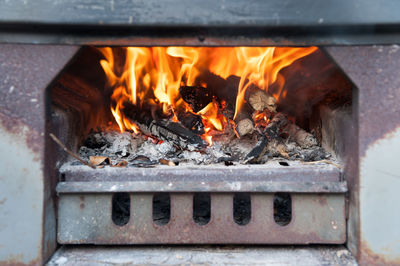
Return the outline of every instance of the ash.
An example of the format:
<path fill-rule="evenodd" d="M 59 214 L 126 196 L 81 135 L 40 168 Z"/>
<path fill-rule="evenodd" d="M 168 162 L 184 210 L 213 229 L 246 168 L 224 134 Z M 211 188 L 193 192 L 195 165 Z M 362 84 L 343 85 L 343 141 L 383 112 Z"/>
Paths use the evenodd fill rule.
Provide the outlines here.
<path fill-rule="evenodd" d="M 239 139 L 232 135 L 215 138 L 213 145 L 200 150 L 190 146 L 186 149 L 179 148 L 169 141 L 159 142 L 149 137 L 140 134 L 138 135 L 128 132 L 105 131 L 103 132 L 92 132 L 88 137 L 79 150 L 79 155 L 84 159 L 88 160 L 90 156 L 105 156 L 116 162 L 124 160 L 128 162 L 128 166 L 148 166 L 159 163 L 161 159 L 171 161 L 177 163 L 187 163 L 197 165 L 202 165 L 223 163 L 230 166 L 234 161 L 241 164 L 248 163 L 244 160 L 251 150 L 256 146 L 258 141 L 256 135 L 247 136 Z M 282 158 L 286 160 L 317 161 L 331 158 L 331 155 L 322 148 L 318 146 L 304 149 L 289 139 L 284 140 L 273 140 L 268 143 L 267 147 L 267 151 L 257 163 L 265 163 L 274 158 Z"/>

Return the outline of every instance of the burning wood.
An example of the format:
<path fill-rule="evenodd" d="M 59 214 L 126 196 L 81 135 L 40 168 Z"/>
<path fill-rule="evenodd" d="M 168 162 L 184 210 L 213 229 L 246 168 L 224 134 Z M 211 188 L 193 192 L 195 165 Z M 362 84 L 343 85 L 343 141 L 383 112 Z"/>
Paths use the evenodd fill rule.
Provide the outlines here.
<path fill-rule="evenodd" d="M 194 133 L 200 135 L 204 134 L 205 132 L 204 127 L 201 116 L 199 115 L 194 114 L 190 112 L 178 112 L 177 117 L 183 126 L 190 130 Z"/>
<path fill-rule="evenodd" d="M 148 135 L 152 135 L 162 140 L 170 141 L 182 148 L 186 148 L 189 144 L 197 148 L 203 148 L 207 145 L 201 138 L 201 137 L 189 130 L 182 126 L 178 123 L 167 120 L 156 120 L 152 118 L 151 114 L 148 113 L 134 105 L 129 103 L 125 103 L 124 106 L 123 112 L 126 117 L 134 123 L 137 124 L 142 132 Z"/>
<path fill-rule="evenodd" d="M 192 109 L 196 114 L 198 112 L 207 106 L 212 100 L 213 99 L 213 95 L 209 89 L 199 86 L 182 86 L 179 88 L 179 92 L 182 98 Z"/>
<path fill-rule="evenodd" d="M 276 99 L 271 95 L 269 93 L 257 88 L 258 89 L 255 89 L 249 90 L 249 94 L 248 101 L 251 107 L 256 111 L 264 111 L 264 109 L 268 109 L 268 111 L 272 112 L 276 112 L 276 107 L 277 109 L 276 103 Z"/>
<path fill-rule="evenodd" d="M 246 102 L 234 120 L 236 124 L 236 130 L 240 138 L 241 137 L 242 137 L 253 132 L 255 128 L 254 126 L 254 122 L 251 116 L 251 109 Z"/>
<path fill-rule="evenodd" d="M 287 123 L 287 119 L 284 114 L 278 113 L 277 113 L 265 129 L 261 138 L 261 139 L 254 148 L 246 157 L 245 161 L 249 163 L 258 163 L 267 150 L 267 145 L 269 141 L 279 138 L 281 128 Z"/>
<path fill-rule="evenodd" d="M 100 63 L 108 79 L 107 89 L 111 90 L 111 112 L 120 129 L 121 139 L 116 141 L 123 146 L 122 152 L 112 147 L 116 147 L 109 138 L 98 145 L 89 145 L 81 150 L 85 157 L 107 155 L 110 151 L 110 159 L 120 161 L 122 166 L 139 167 L 151 167 L 155 164 L 173 165 L 182 161 L 189 161 L 199 164 L 230 162 L 249 162 L 254 163 L 265 162 L 269 157 L 278 156 L 288 159 L 299 158 L 311 158 L 315 155 L 305 156 L 301 148 L 310 149 L 310 155 L 318 146 L 314 137 L 289 121 L 285 115 L 277 112 L 277 100 L 285 84 L 276 78 L 281 68 L 310 53 L 316 49 L 294 48 L 290 51 L 277 48 L 227 48 L 229 61 L 222 63 L 214 60 L 219 54 L 211 54 L 203 51 L 215 51 L 188 47 L 148 48 L 130 47 L 123 50 L 128 61 L 123 62 L 114 49 L 100 48 L 104 58 Z M 137 155 L 142 155 L 146 160 L 138 160 Z M 324 153 L 315 152 L 320 159 Z"/>
<path fill-rule="evenodd" d="M 253 132 L 254 130 L 254 125 L 253 121 L 249 118 L 245 118 L 240 120 L 235 124 L 237 124 L 236 128 L 237 134 L 238 132 L 239 137 L 242 137 Z"/>

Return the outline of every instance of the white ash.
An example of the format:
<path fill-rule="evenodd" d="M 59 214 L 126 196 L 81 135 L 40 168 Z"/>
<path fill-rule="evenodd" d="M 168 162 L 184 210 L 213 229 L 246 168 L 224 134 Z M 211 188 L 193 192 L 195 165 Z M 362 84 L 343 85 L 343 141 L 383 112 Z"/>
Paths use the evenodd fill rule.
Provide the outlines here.
<path fill-rule="evenodd" d="M 213 145 L 201 150 L 197 150 L 189 146 L 184 150 L 167 141 L 156 143 L 156 141 L 141 135 L 137 135 L 127 132 L 121 133 L 114 131 L 108 131 L 97 133 L 91 133 L 88 138 L 80 149 L 79 154 L 82 158 L 87 159 L 91 156 L 106 156 L 115 161 L 125 160 L 129 163 L 137 161 L 138 155 L 143 161 L 143 157 L 147 158 L 150 162 L 158 163 L 160 159 L 167 159 L 176 162 L 198 164 L 211 164 L 220 163 L 226 161 L 244 162 L 246 157 L 255 146 L 257 142 L 256 135 L 243 137 L 239 139 L 234 136 L 229 140 L 225 138 L 215 141 Z M 302 148 L 294 142 L 288 139 L 284 140 L 273 140 L 268 143 L 268 148 L 266 153 L 262 158 L 261 163 L 265 163 L 275 157 L 291 160 L 314 161 L 330 158 L 330 156 L 325 150 L 318 146 L 307 149 Z"/>
<path fill-rule="evenodd" d="M 161 153 L 164 154 L 172 154 L 176 152 L 176 148 L 174 147 L 172 143 L 168 142 L 164 142 L 158 145 L 156 145 L 157 150 Z"/>

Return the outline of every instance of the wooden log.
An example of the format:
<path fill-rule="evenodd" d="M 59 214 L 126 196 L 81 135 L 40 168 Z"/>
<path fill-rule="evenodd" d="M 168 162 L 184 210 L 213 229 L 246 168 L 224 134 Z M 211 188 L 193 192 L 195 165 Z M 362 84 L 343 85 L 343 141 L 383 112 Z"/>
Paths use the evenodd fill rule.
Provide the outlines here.
<path fill-rule="evenodd" d="M 277 113 L 265 129 L 261 137 L 261 138 L 256 145 L 245 158 L 245 163 L 256 164 L 254 163 L 259 163 L 261 159 L 266 152 L 268 148 L 267 146 L 269 142 L 273 139 L 275 139 L 279 138 L 280 132 L 282 127 L 286 125 L 288 120 L 287 120 L 286 116 L 280 113 Z"/>
<path fill-rule="evenodd" d="M 206 83 L 212 96 L 216 97 L 218 101 L 225 100 L 227 103 L 227 107 L 232 110 L 235 111 L 236 99 L 239 85 L 240 81 L 240 77 L 232 75 L 225 79 L 208 71 L 203 71 L 201 75 L 198 78 L 198 82 Z M 257 86 L 255 84 L 251 84 L 247 89 L 245 95 L 245 101 L 249 103 L 253 110 L 262 111 L 267 108 L 271 112 L 276 112 L 276 100 L 273 96 L 261 89 Z M 248 81 L 244 82 L 247 83 Z"/>
<path fill-rule="evenodd" d="M 196 83 L 200 84 L 205 83 L 211 95 L 215 98 L 217 102 L 222 102 L 223 100 L 226 104 L 227 118 L 233 118 L 234 113 L 236 104 L 236 100 L 240 78 L 241 77 L 235 76 L 230 76 L 226 79 L 223 78 L 207 70 L 203 70 L 196 80 Z"/>
<path fill-rule="evenodd" d="M 248 90 L 246 99 L 250 106 L 256 111 L 264 111 L 264 109 L 268 109 L 268 111 L 272 112 L 276 112 L 277 105 L 276 104 L 276 99 L 271 95 L 263 90 L 262 90 L 255 86 L 251 86 Z"/>
<path fill-rule="evenodd" d="M 190 112 L 189 112 L 182 111 L 177 113 L 177 117 L 183 126 L 190 130 L 194 133 L 200 135 L 204 134 L 206 132 L 205 131 L 201 116 L 199 115 L 194 114 Z"/>
<path fill-rule="evenodd" d="M 179 89 L 180 94 L 182 98 L 193 110 L 196 113 L 203 109 L 205 107 L 212 101 L 213 97 L 213 96 L 210 90 L 204 87 L 198 86 L 181 86 Z"/>
<path fill-rule="evenodd" d="M 239 137 L 242 137 L 253 132 L 255 128 L 254 126 L 254 122 L 251 116 L 251 109 L 247 103 L 244 103 L 242 107 L 234 121 L 235 121 L 236 127 L 236 132 L 238 133 Z"/>
<path fill-rule="evenodd" d="M 176 145 L 182 148 L 186 148 L 190 145 L 196 148 L 203 148 L 207 146 L 201 137 L 184 127 L 179 123 L 174 122 L 167 120 L 157 120 L 153 119 L 150 112 L 144 108 L 139 108 L 131 103 L 125 102 L 123 106 L 122 112 L 126 118 L 137 124 L 142 132 L 148 135 L 152 135 L 162 140 L 171 141 Z"/>
<path fill-rule="evenodd" d="M 283 131 L 289 135 L 289 137 L 293 139 L 300 147 L 305 148 L 309 148 L 318 145 L 318 142 L 315 136 L 301 128 L 295 124 L 291 123 L 288 123 L 283 130 Z"/>

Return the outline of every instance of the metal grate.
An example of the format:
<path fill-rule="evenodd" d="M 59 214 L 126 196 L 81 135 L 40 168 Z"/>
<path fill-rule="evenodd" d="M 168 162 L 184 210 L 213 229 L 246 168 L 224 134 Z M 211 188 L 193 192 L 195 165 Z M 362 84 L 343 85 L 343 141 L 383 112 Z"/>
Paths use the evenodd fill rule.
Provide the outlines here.
<path fill-rule="evenodd" d="M 346 183 L 341 180 L 341 172 L 330 164 L 301 167 L 302 178 L 295 179 L 301 166 L 294 167 L 264 165 L 251 167 L 236 167 L 225 169 L 231 173 L 228 181 L 219 175 L 220 182 L 216 182 L 219 172 L 209 166 L 209 174 L 198 181 L 171 172 L 180 173 L 188 170 L 184 168 L 142 169 L 99 169 L 95 170 L 80 168 L 64 171 L 66 182 L 60 182 L 57 188 L 59 194 L 58 233 L 58 241 L 62 244 L 237 244 L 265 243 L 278 244 L 295 244 L 324 243 L 337 244 L 346 242 L 345 201 Z M 202 191 L 207 191 L 210 196 L 210 220 L 204 224 L 198 224 L 194 219 L 193 207 L 194 195 Z M 126 215 L 130 219 L 123 225 L 115 224 L 112 218 L 113 208 L 113 194 L 125 192 L 129 195 L 129 211 Z M 287 224 L 278 223 L 274 211 L 274 200 L 277 192 L 285 192 L 290 195 L 291 205 L 291 217 Z M 162 192 L 168 195 L 169 203 L 162 209 L 168 209 L 168 218 L 162 223 L 154 221 L 154 201 L 154 196 Z M 235 212 L 235 199 L 247 199 L 246 203 L 250 209 Z M 169 181 L 161 181 L 151 174 L 160 171 L 170 171 Z M 250 215 L 245 223 L 235 222 L 235 213 Z M 142 180 L 139 174 L 145 170 L 148 181 Z M 111 178 L 113 175 L 123 177 L 128 181 Z M 278 175 L 287 174 L 279 181 Z M 162 216 L 157 216 L 158 220 L 163 220 Z M 200 170 L 190 169 L 195 173 Z"/>

